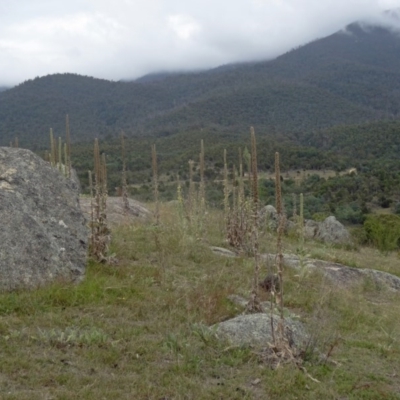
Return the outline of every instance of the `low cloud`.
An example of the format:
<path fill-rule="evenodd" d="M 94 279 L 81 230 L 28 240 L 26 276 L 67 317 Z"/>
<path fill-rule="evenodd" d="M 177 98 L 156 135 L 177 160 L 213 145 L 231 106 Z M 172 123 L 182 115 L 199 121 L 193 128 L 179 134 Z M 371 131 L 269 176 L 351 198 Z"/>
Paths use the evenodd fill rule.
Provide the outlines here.
<path fill-rule="evenodd" d="M 104 0 L 69 1 L 67 11 L 63 0 L 22 0 L 17 2 L 0 2 L 0 84 L 15 84 L 34 77 L 59 72 L 71 72 L 114 80 L 134 78 L 149 72 L 209 68 L 232 62 L 269 59 L 314 39 L 328 35 L 356 20 L 379 21 L 397 29 L 397 23 L 380 16 L 384 10 L 400 7 L 400 0 L 266 0 L 193 0 L 189 2 L 180 0 L 116 0 L 112 2 Z"/>

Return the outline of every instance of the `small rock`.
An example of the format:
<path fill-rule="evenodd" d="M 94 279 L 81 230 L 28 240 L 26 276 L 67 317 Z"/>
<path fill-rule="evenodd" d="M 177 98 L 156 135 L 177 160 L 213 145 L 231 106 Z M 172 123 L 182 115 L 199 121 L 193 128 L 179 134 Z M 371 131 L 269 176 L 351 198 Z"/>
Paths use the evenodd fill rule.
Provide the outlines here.
<path fill-rule="evenodd" d="M 267 292 L 278 292 L 280 289 L 279 278 L 277 274 L 270 274 L 266 276 L 266 278 L 258 285 L 262 288 Z"/>
<path fill-rule="evenodd" d="M 257 313 L 255 314 L 240 315 L 232 319 L 215 324 L 212 328 L 214 328 L 218 337 L 225 339 L 236 345 L 251 345 L 257 347 L 264 347 L 273 342 L 273 338 L 271 328 L 271 316 L 265 313 Z M 284 319 L 286 331 L 291 332 L 289 340 L 294 347 L 300 348 L 306 343 L 308 336 L 304 327 L 300 321 L 296 321 L 289 317 Z M 278 326 L 279 316 L 273 315 L 273 322 L 275 329 Z"/>
<path fill-rule="evenodd" d="M 233 252 L 227 249 L 219 247 L 211 246 L 210 249 L 214 252 L 212 253 L 222 256 L 229 257 L 233 258 L 238 256 Z"/>

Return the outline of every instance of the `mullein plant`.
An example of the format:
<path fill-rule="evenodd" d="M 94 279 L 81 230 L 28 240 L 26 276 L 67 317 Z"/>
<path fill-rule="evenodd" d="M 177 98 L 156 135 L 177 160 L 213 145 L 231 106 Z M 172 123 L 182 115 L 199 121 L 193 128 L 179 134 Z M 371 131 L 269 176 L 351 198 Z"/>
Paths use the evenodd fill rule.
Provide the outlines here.
<path fill-rule="evenodd" d="M 263 311 L 259 298 L 259 284 L 260 266 L 259 243 L 259 219 L 258 206 L 259 202 L 258 193 L 258 180 L 257 157 L 257 152 L 255 132 L 253 127 L 251 127 L 251 182 L 252 204 L 252 247 L 254 259 L 254 272 L 252 289 L 250 299 L 245 310 L 248 312 L 259 312 Z"/>
<path fill-rule="evenodd" d="M 245 197 L 244 188 L 244 183 L 243 164 L 243 160 L 242 151 L 240 147 L 239 149 L 239 171 L 238 184 L 239 188 L 238 193 L 238 205 L 240 206 L 241 203 L 243 203 Z"/>
<path fill-rule="evenodd" d="M 303 193 L 300 193 L 300 213 L 298 227 L 299 231 L 300 243 L 300 250 L 303 254 L 304 250 L 304 198 Z"/>
<path fill-rule="evenodd" d="M 186 213 L 189 224 L 189 226 L 192 226 L 193 221 L 196 207 L 196 200 L 195 185 L 193 179 L 193 174 L 194 162 L 193 160 L 189 160 L 188 165 L 189 163 L 189 186 L 187 202 Z"/>
<path fill-rule="evenodd" d="M 155 207 L 154 214 L 154 224 L 153 228 L 155 247 L 159 259 L 158 262 L 161 267 L 162 273 L 162 282 L 164 282 L 166 275 L 166 262 L 165 251 L 163 247 L 160 239 L 162 232 L 162 226 L 160 223 L 160 206 L 159 201 L 158 178 L 158 168 L 156 147 L 154 143 L 151 148 L 152 154 L 152 162 L 153 184 L 153 190 Z"/>
<path fill-rule="evenodd" d="M 232 186 L 229 181 L 229 177 L 227 161 L 227 152 L 224 148 L 223 158 L 224 162 L 223 177 L 223 192 L 224 196 L 223 201 L 224 214 L 224 218 L 226 233 L 226 238 L 229 244 L 237 250 L 241 250 L 241 243 L 238 232 L 237 219 L 237 203 L 235 197 L 236 193 L 235 182 L 235 173 L 233 170 L 233 181 Z M 231 207 L 231 193 L 233 197 Z"/>
<path fill-rule="evenodd" d="M 158 180 L 158 175 L 157 158 L 156 147 L 154 143 L 152 146 L 152 160 L 153 182 L 154 198 L 155 206 L 155 210 L 154 215 L 155 223 L 158 227 L 159 223 L 160 216 L 159 209 L 159 201 Z"/>
<path fill-rule="evenodd" d="M 90 242 L 91 244 L 89 251 L 90 256 L 95 260 L 99 262 L 104 262 L 108 261 L 108 254 L 110 239 L 110 231 L 107 224 L 107 175 L 105 154 L 100 155 L 98 139 L 96 137 L 94 145 L 94 186 L 92 199 L 91 216 L 92 214 L 91 229 L 92 234 Z M 88 179 L 92 180 L 90 174 Z"/>
<path fill-rule="evenodd" d="M 93 186 L 93 180 L 92 171 L 89 170 L 88 173 L 89 182 L 90 200 L 90 226 L 91 232 L 90 241 L 89 252 L 91 253 L 94 248 L 95 244 L 95 222 L 94 224 L 95 219 L 95 215 L 94 198 L 93 193 L 94 195 Z"/>
<path fill-rule="evenodd" d="M 199 195 L 200 199 L 199 200 L 201 217 L 204 217 L 205 211 L 205 206 L 206 202 L 205 197 L 205 181 L 204 177 L 205 161 L 204 142 L 205 141 L 201 140 L 201 146 L 199 159 L 200 161 L 200 178 Z"/>
<path fill-rule="evenodd" d="M 102 210 L 104 214 L 104 218 L 106 221 L 107 215 L 106 217 L 107 205 L 108 190 L 107 183 L 107 174 L 106 161 L 106 157 L 105 153 L 102 153 L 101 162 L 101 168 L 102 196 L 101 195 L 102 202 Z"/>
<path fill-rule="evenodd" d="M 63 149 L 64 155 L 64 175 L 69 178 L 71 178 L 71 172 L 68 165 L 69 163 L 68 156 L 67 143 L 64 143 Z"/>
<path fill-rule="evenodd" d="M 226 229 L 227 240 L 230 245 L 236 249 L 238 253 L 252 254 L 251 236 L 252 226 L 252 216 L 251 201 L 245 198 L 244 191 L 243 164 L 241 148 L 239 151 L 239 171 L 238 175 L 235 167 L 233 168 L 232 201 L 232 209 L 230 209 L 228 196 L 228 201 L 226 223 L 227 224 Z M 227 180 L 227 175 L 225 172 L 225 180 Z M 225 185 L 229 188 L 229 182 Z"/>
<path fill-rule="evenodd" d="M 230 240 L 229 235 L 230 237 L 230 203 L 229 198 L 230 194 L 229 181 L 228 175 L 227 156 L 227 152 L 225 148 L 224 150 L 223 157 L 224 161 L 223 178 L 223 191 L 224 197 L 223 201 L 224 211 L 224 218 L 228 233 L 228 240 Z"/>
<path fill-rule="evenodd" d="M 62 140 L 60 136 L 58 139 L 58 146 L 57 159 L 58 157 L 57 167 L 60 172 L 63 172 L 62 155 Z"/>
<path fill-rule="evenodd" d="M 182 225 L 186 230 L 187 225 L 187 221 L 185 213 L 185 203 L 182 192 L 182 187 L 179 175 L 178 173 L 177 178 L 177 196 L 178 208 L 178 212 Z"/>
<path fill-rule="evenodd" d="M 72 169 L 71 156 L 71 148 L 70 133 L 69 116 L 67 113 L 66 118 L 66 133 L 65 154 L 65 167 L 66 171 L 65 175 L 69 178 L 71 178 Z"/>
<path fill-rule="evenodd" d="M 301 369 L 305 371 L 298 363 L 298 356 L 293 348 L 293 335 L 289 328 L 285 326 L 284 311 L 284 294 L 283 290 L 284 286 L 283 272 L 283 236 L 286 219 L 283 208 L 281 184 L 279 152 L 275 152 L 275 182 L 276 204 L 276 208 L 278 216 L 277 243 L 276 258 L 277 284 L 272 286 L 271 295 L 271 314 L 270 318 L 273 337 L 273 344 L 271 344 L 271 348 L 274 357 L 278 360 L 278 366 L 281 361 L 292 361 Z M 278 307 L 279 319 L 275 331 L 274 322 L 274 299 Z"/>
<path fill-rule="evenodd" d="M 130 210 L 127 187 L 126 165 L 126 153 L 125 146 L 124 133 L 121 133 L 121 138 L 122 160 L 122 177 L 121 194 L 123 205 L 123 212 L 125 215 L 129 214 Z"/>
<path fill-rule="evenodd" d="M 61 172 L 66 177 L 71 178 L 72 174 L 71 157 L 71 149 L 70 140 L 69 123 L 68 114 L 66 117 L 66 143 L 63 143 L 61 137 L 58 137 L 58 141 L 55 140 L 52 127 L 50 130 L 50 150 L 45 150 L 44 155 L 44 160 L 50 163 L 51 167 L 55 168 Z M 12 141 L 9 146 L 18 148 L 19 146 L 18 137 L 15 138 L 14 147 Z"/>
<path fill-rule="evenodd" d="M 297 222 L 297 200 L 296 195 L 294 192 L 292 196 L 293 212 L 293 220 L 296 224 Z"/>
<path fill-rule="evenodd" d="M 293 194 L 293 220 L 295 224 L 296 228 L 296 237 L 298 238 L 299 242 L 299 248 L 298 246 L 297 251 L 300 255 L 304 255 L 304 202 L 304 198 L 303 193 L 300 193 L 299 200 L 299 216 L 297 213 L 297 199 L 296 194 Z"/>
<path fill-rule="evenodd" d="M 298 245 L 297 252 L 298 256 L 299 254 L 300 268 L 298 276 L 301 280 L 305 278 L 309 274 L 309 270 L 305 261 L 308 256 L 304 244 L 304 197 L 302 192 L 300 195 L 299 216 L 295 216 L 295 220 L 297 229 Z"/>
<path fill-rule="evenodd" d="M 289 362 L 292 363 L 307 375 L 313 382 L 319 382 L 310 375 L 302 364 L 304 355 L 303 352 L 296 349 L 293 337 L 293 333 L 288 326 L 285 326 L 283 293 L 283 247 L 282 240 L 286 219 L 283 208 L 281 188 L 281 182 L 279 153 L 275 153 L 275 180 L 276 208 L 278 215 L 277 246 L 276 264 L 277 276 L 277 280 L 272 280 L 270 289 L 271 299 L 270 319 L 272 336 L 272 343 L 268 343 L 265 352 L 267 359 L 272 365 L 279 366 L 280 364 Z M 276 318 L 274 311 L 275 303 L 278 307 L 278 321 L 275 329 L 274 322 Z M 302 198 L 300 204 L 300 210 L 302 203 Z"/>
<path fill-rule="evenodd" d="M 200 182 L 197 190 L 194 180 L 195 163 L 193 160 L 189 160 L 189 188 L 186 200 L 183 197 L 181 183 L 178 176 L 177 180 L 178 182 L 177 189 L 178 203 L 180 216 L 184 216 L 186 221 L 184 227 L 189 229 L 194 234 L 203 237 L 206 211 L 205 186 L 205 179 L 204 175 L 205 165 L 205 160 L 204 143 L 202 139 L 201 141 L 199 159 L 199 163 L 198 167 L 200 176 Z"/>
<path fill-rule="evenodd" d="M 50 151 L 45 153 L 45 160 L 49 162 L 53 168 L 57 169 L 67 177 L 71 178 L 72 169 L 71 162 L 71 149 L 70 140 L 69 123 L 68 114 L 66 117 L 66 143 L 63 144 L 61 137 L 58 137 L 58 142 L 56 143 L 53 132 L 53 128 L 50 128 Z M 19 144 L 16 138 L 16 146 Z"/>
<path fill-rule="evenodd" d="M 18 137 L 15 137 L 14 142 L 13 144 L 13 141 L 10 141 L 9 146 L 11 148 L 19 148 L 19 146 Z"/>
<path fill-rule="evenodd" d="M 280 315 L 280 320 L 279 329 L 278 329 L 283 337 L 283 326 L 284 322 L 283 307 L 283 251 L 282 240 L 284 231 L 285 223 L 285 216 L 283 212 L 281 185 L 280 165 L 279 154 L 277 151 L 275 154 L 275 181 L 276 203 L 276 208 L 278 216 L 277 244 L 277 255 L 276 261 L 278 280 L 279 293 L 276 294 L 277 303 L 279 307 Z"/>
<path fill-rule="evenodd" d="M 54 139 L 53 130 L 54 129 L 50 128 L 50 163 L 52 167 L 55 167 L 56 165 L 56 147 Z"/>
<path fill-rule="evenodd" d="M 200 236 L 203 238 L 204 234 L 204 224 L 206 220 L 205 218 L 206 214 L 206 209 L 205 186 L 205 179 L 204 175 L 205 165 L 205 159 L 204 142 L 205 141 L 201 140 L 200 149 L 199 161 L 200 177 L 199 191 L 198 198 L 199 196 L 198 203 L 197 222 Z"/>

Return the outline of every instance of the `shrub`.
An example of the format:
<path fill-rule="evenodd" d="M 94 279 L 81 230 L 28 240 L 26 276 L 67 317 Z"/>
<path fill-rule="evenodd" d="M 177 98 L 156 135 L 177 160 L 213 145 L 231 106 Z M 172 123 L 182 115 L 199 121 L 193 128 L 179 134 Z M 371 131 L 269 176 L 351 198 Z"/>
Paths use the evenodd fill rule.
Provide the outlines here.
<path fill-rule="evenodd" d="M 364 226 L 368 241 L 380 250 L 384 252 L 392 251 L 400 248 L 400 216 L 391 214 L 386 214 L 384 215 L 369 215 L 366 219 Z"/>
<path fill-rule="evenodd" d="M 368 238 L 367 233 L 364 227 L 362 226 L 360 227 L 355 227 L 350 230 L 351 235 L 354 242 L 358 245 L 367 245 L 369 241 Z"/>
<path fill-rule="evenodd" d="M 356 203 L 355 202 L 353 203 L 341 205 L 336 208 L 335 215 L 336 216 L 338 220 L 347 222 L 353 224 L 361 224 L 364 222 L 365 218 L 362 208 Z"/>
<path fill-rule="evenodd" d="M 328 216 L 329 218 L 329 213 L 323 212 L 317 212 L 312 215 L 312 219 L 315 221 L 320 222 L 324 221 Z"/>

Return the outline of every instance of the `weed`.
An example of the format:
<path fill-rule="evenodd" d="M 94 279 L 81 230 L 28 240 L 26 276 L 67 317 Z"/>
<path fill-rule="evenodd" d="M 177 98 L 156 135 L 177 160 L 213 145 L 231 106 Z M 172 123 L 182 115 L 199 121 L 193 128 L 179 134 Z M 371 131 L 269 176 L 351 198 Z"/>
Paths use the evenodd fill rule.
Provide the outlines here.
<path fill-rule="evenodd" d="M 216 332 L 217 327 L 211 328 L 203 324 L 198 324 L 196 323 L 192 325 L 192 330 L 193 334 L 200 338 L 202 342 L 206 345 L 209 345 L 215 342 L 215 338 Z"/>
<path fill-rule="evenodd" d="M 83 329 L 76 327 L 68 327 L 63 330 L 54 328 L 49 330 L 46 330 L 38 328 L 38 333 L 31 338 L 40 342 L 49 342 L 53 346 L 67 345 L 68 346 L 80 346 L 84 345 L 88 346 L 95 345 L 102 345 L 109 342 L 109 337 L 101 330 L 95 328 Z"/>

